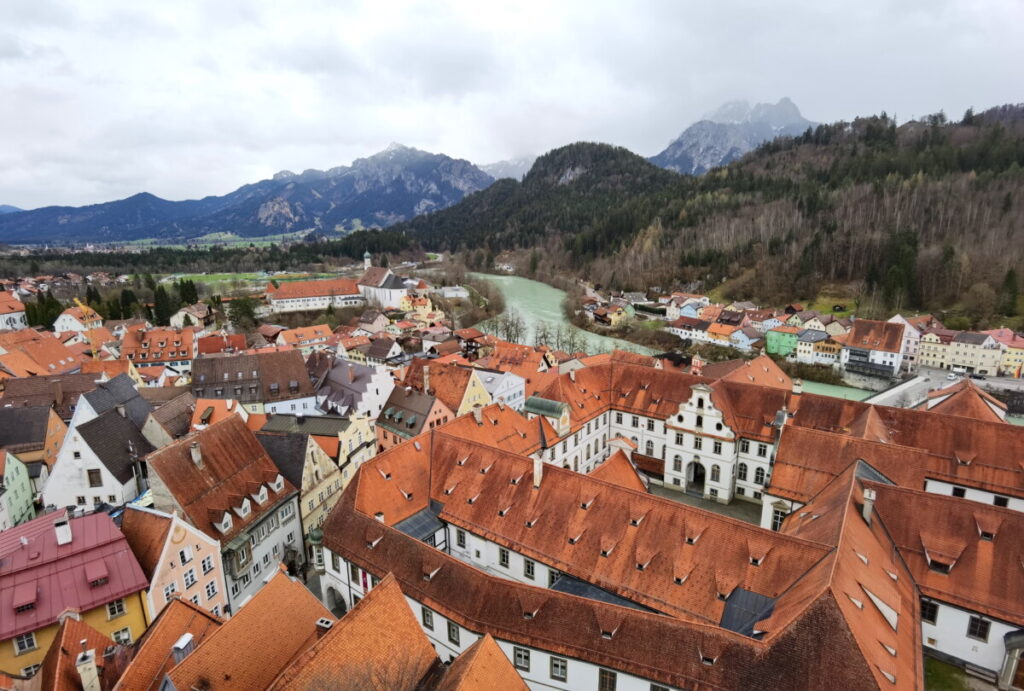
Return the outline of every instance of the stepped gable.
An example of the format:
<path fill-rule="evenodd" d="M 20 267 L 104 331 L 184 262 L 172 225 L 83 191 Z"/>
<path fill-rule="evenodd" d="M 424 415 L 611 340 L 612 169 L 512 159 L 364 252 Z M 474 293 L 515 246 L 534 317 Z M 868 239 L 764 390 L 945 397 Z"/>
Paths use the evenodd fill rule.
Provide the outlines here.
<path fill-rule="evenodd" d="M 178 595 L 165 607 L 135 645 L 135 654 L 115 687 L 115 691 L 155 691 L 160 688 L 165 675 L 176 665 L 172 650 L 176 643 L 186 634 L 191 635 L 191 646 L 199 646 L 225 621 Z"/>
<path fill-rule="evenodd" d="M 490 634 L 486 634 L 468 648 L 451 663 L 440 682 L 436 687 L 436 691 L 475 691 L 483 689 L 500 689 L 504 691 L 526 691 L 528 687 Z"/>
<path fill-rule="evenodd" d="M 369 473 L 359 472 L 324 525 L 326 547 L 376 574 L 394 573 L 404 593 L 464 627 L 501 640 L 529 646 L 619 670 L 677 688 L 784 688 L 797 678 L 809 688 L 873 689 L 878 686 L 835 602 L 826 598 L 810 599 L 786 627 L 767 632 L 760 640 L 709 624 L 683 620 L 526 585 L 487 574 L 390 527 L 355 509 L 355 500 L 362 492 L 360 485 Z M 600 622 L 606 618 L 618 622 L 610 638 L 602 634 Z M 431 559 L 434 570 L 429 580 L 423 577 L 421 565 Z M 373 541 L 365 537 L 367 530 L 375 531 Z"/>
<path fill-rule="evenodd" d="M 1006 404 L 980 388 L 969 379 L 963 379 L 952 386 L 929 393 L 925 405 L 925 409 L 934 412 L 961 417 L 990 422 L 1005 422 L 1007 411 Z"/>
<path fill-rule="evenodd" d="M 265 689 L 299 656 L 317 642 L 317 623 L 321 618 L 334 622 L 335 618 L 301 582 L 289 578 L 282 570 L 271 576 L 250 601 L 208 637 L 180 663 L 172 668 L 167 676 L 176 689 L 240 690 Z"/>
<path fill-rule="evenodd" d="M 396 691 L 420 689 L 432 671 L 441 666 L 437 655 L 406 601 L 395 577 L 388 574 L 348 613 L 334 624 L 318 641 L 292 661 L 268 688 L 272 689 L 355 688 L 385 688 Z"/>
<path fill-rule="evenodd" d="M 641 492 L 647 492 L 647 487 L 630 460 L 621 450 L 616 450 L 590 474 L 590 476 L 616 486 Z"/>
<path fill-rule="evenodd" d="M 885 524 L 876 516 L 869 522 L 863 517 L 864 489 L 877 474 L 864 463 L 854 463 L 838 476 L 805 507 L 787 518 L 782 528 L 784 534 L 800 536 L 834 545 L 834 551 L 793 589 L 778 600 L 773 614 L 757 626 L 769 627 L 783 625 L 805 614 L 810 602 L 838 611 L 842 615 L 836 622 L 855 643 L 860 653 L 859 660 L 867 666 L 879 688 L 921 688 L 922 652 L 918 596 L 912 575 L 902 560 L 896 558 L 895 547 Z"/>
<path fill-rule="evenodd" d="M 1021 573 L 1024 556 L 1024 513 L 947 496 L 873 483 L 877 493 L 875 508 L 912 573 L 922 594 L 1024 627 L 1024 579 L 1010 575 Z M 928 555 L 951 565 L 947 574 L 929 568 Z"/>

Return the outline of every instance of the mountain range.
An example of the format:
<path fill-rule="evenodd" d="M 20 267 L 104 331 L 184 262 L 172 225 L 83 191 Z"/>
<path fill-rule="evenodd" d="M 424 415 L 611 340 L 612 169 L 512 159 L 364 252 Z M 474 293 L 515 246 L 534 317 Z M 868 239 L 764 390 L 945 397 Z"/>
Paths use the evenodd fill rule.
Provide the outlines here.
<path fill-rule="evenodd" d="M 17 207 L 9 205 L 0 205 L 0 214 L 14 213 L 23 210 Z"/>
<path fill-rule="evenodd" d="M 270 179 L 248 184 L 224 196 L 210 196 L 199 200 L 169 201 L 144 192 L 126 199 L 83 207 L 47 207 L 0 216 L 0 240 L 16 243 L 93 243 L 153 239 L 167 243 L 187 241 L 215 233 L 230 233 L 244 237 L 257 237 L 309 230 L 342 232 L 365 227 L 382 227 L 452 205 L 470 193 L 488 187 L 495 179 L 469 162 L 396 144 L 379 153 L 327 171 L 279 172 Z"/>
<path fill-rule="evenodd" d="M 700 175 L 713 168 L 728 164 L 754 149 L 764 142 L 780 136 L 796 136 L 817 125 L 803 117 L 795 104 L 788 98 L 783 98 L 775 104 L 760 103 L 752 105 L 745 101 L 728 102 L 690 126 L 663 151 L 649 159 L 655 165 L 685 174 Z"/>
<path fill-rule="evenodd" d="M 496 180 L 525 181 L 538 158 L 522 157 L 477 167 L 470 162 L 393 143 L 380 153 L 328 170 L 282 171 L 265 180 L 243 186 L 226 195 L 174 202 L 143 192 L 121 200 L 81 207 L 47 207 L 26 211 L 0 205 L 0 241 L 12 243 L 97 243 L 148 240 L 171 245 L 208 237 L 220 239 L 227 235 L 252 238 L 313 231 L 327 238 L 366 227 L 385 227 L 450 207 L 472 193 L 488 188 Z M 800 134 L 813 125 L 787 97 L 774 104 L 727 103 L 688 128 L 662 152 L 648 160 L 656 166 L 679 173 L 697 175 L 730 162 L 776 136 Z"/>

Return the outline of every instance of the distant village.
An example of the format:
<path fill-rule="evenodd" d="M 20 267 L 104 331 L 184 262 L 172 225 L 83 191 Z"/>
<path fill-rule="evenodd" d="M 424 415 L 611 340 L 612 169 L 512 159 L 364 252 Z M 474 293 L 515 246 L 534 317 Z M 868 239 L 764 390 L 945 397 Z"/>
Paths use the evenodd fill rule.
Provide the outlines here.
<path fill-rule="evenodd" d="M 41 276 L 0 282 L 0 689 L 217 689 L 370 688 L 403 689 L 657 689 L 785 687 L 794 678 L 809 688 L 923 688 L 926 659 L 941 660 L 1002 689 L 1024 684 L 1024 478 L 1024 428 L 1007 423 L 1008 406 L 970 377 L 1021 376 L 1024 336 L 1005 329 L 977 332 L 948 330 L 933 315 L 893 316 L 887 322 L 821 313 L 793 304 L 775 310 L 740 301 L 722 306 L 699 294 L 586 294 L 579 309 L 594 324 L 614 328 L 634 319 L 656 320 L 682 344 L 705 343 L 734 349 L 736 357 L 712 362 L 698 355 L 576 352 L 510 342 L 476 328 L 460 328 L 443 307 L 473 298 L 465 285 L 441 286 L 373 264 L 368 253 L 360 277 L 270 282 L 259 297 L 251 330 L 231 320 L 231 301 L 177 306 L 163 325 L 141 316 L 110 320 L 78 298 L 45 329 L 29 326 L 28 307 L 61 287 L 130 285 L 132 276 Z M 915 399 L 893 406 L 815 394 L 770 356 L 890 383 L 923 367 L 950 371 Z M 274 323 L 289 314 L 352 314 L 340 323 L 290 327 Z"/>

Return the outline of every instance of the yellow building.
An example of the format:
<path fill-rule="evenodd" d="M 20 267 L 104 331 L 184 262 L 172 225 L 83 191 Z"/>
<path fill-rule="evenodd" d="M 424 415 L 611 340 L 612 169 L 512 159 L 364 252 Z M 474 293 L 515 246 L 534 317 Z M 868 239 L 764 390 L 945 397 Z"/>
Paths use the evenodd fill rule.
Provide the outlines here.
<path fill-rule="evenodd" d="M 312 435 L 296 432 L 284 433 L 260 431 L 255 435 L 284 478 L 300 489 L 299 499 L 301 524 L 306 550 L 307 562 L 322 566 L 322 551 L 314 549 L 309 539 L 312 531 L 320 528 L 339 497 L 342 489 L 342 477 L 339 468 Z"/>
<path fill-rule="evenodd" d="M 1003 348 L 1001 361 L 999 366 L 1000 372 L 1003 376 L 1019 377 L 1024 376 L 1024 335 L 1018 334 L 1012 330 L 1004 327 L 983 332 L 997 341 Z"/>
<path fill-rule="evenodd" d="M 0 616 L 0 671 L 17 674 L 32 674 L 38 669 L 63 620 L 70 616 L 87 624 L 116 642 L 128 643 L 138 639 L 150 624 L 143 594 L 148 585 L 142 569 L 123 535 L 106 513 L 95 513 L 74 519 L 61 510 L 0 533 L 0 591 L 12 592 L 11 611 Z"/>

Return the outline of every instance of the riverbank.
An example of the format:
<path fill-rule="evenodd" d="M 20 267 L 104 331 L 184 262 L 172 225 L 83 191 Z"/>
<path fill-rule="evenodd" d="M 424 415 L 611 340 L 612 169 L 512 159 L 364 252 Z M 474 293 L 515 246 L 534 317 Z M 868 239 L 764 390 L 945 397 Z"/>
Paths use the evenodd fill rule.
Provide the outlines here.
<path fill-rule="evenodd" d="M 562 304 L 566 296 L 565 292 L 544 283 L 516 276 L 475 273 L 469 273 L 470 277 L 476 280 L 485 280 L 498 288 L 504 297 L 506 309 L 503 314 L 517 317 L 522 321 L 518 342 L 533 345 L 537 344 L 539 339 L 551 347 L 557 348 L 557 338 L 560 331 L 563 335 L 563 345 L 579 345 L 576 349 L 593 354 L 619 349 L 650 355 L 656 353 L 654 349 L 620 339 L 593 333 L 580 328 L 570 322 L 563 313 Z M 483 322 L 475 326 L 486 331 L 488 324 Z"/>

